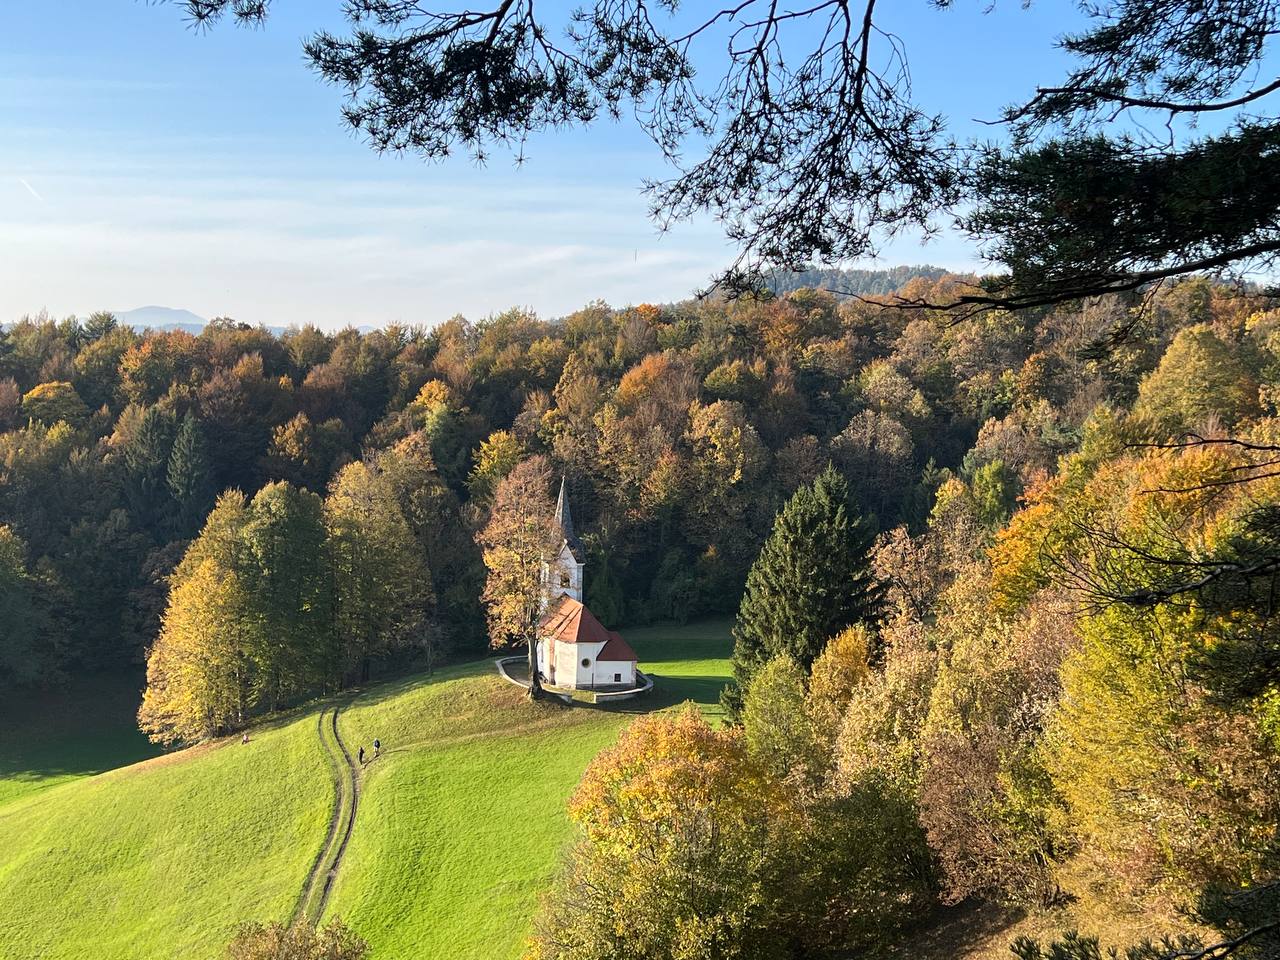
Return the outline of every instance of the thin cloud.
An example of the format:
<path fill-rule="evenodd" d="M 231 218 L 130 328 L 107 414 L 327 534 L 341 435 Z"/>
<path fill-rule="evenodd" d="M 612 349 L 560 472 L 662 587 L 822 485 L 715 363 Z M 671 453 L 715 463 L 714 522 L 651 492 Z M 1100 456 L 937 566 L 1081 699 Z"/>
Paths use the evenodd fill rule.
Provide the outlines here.
<path fill-rule="evenodd" d="M 24 178 L 18 176 L 17 180 L 34 198 L 43 203 L 45 201 L 41 194 Z"/>

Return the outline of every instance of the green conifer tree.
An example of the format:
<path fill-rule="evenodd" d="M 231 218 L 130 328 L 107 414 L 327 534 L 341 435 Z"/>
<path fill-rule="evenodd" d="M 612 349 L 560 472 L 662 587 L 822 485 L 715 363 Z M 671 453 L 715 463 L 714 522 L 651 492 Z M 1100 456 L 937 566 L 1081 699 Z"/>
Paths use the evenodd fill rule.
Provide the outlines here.
<path fill-rule="evenodd" d="M 166 526 L 172 514 L 173 505 L 168 490 L 166 474 L 174 438 L 174 418 L 172 413 L 157 405 L 147 409 L 136 432 L 124 449 L 124 458 L 128 476 L 127 491 L 133 515 L 140 521 L 140 525 L 154 532 Z"/>
<path fill-rule="evenodd" d="M 774 528 L 749 572 L 734 631 L 734 683 L 726 690 L 723 701 L 733 717 L 740 711 L 742 694 L 759 668 L 774 657 L 786 653 L 807 670 L 832 636 L 851 624 L 874 621 L 880 610 L 883 590 L 871 572 L 869 554 L 873 537 L 860 518 L 850 515 L 848 482 L 830 466 L 810 484 L 797 490 L 775 519 Z"/>
<path fill-rule="evenodd" d="M 214 492 L 205 438 L 196 417 L 189 411 L 184 418 L 174 441 L 167 468 L 167 484 L 177 506 L 176 519 L 179 535 L 191 536 L 202 524 L 212 504 Z"/>

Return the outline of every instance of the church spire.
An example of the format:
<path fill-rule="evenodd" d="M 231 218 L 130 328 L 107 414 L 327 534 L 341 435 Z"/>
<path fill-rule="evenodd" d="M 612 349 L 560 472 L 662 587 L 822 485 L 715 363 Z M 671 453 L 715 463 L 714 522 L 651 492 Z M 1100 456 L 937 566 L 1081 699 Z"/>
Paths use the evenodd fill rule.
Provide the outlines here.
<path fill-rule="evenodd" d="M 581 562 L 582 556 L 582 548 L 580 542 L 575 535 L 571 512 L 569 504 L 566 477 L 563 475 L 555 512 L 555 518 L 560 528 L 565 541 L 576 558 Z"/>
<path fill-rule="evenodd" d="M 556 507 L 555 518 L 561 529 L 566 540 L 573 540 L 573 531 L 572 518 L 568 501 L 567 484 L 567 478 L 563 474 Z"/>

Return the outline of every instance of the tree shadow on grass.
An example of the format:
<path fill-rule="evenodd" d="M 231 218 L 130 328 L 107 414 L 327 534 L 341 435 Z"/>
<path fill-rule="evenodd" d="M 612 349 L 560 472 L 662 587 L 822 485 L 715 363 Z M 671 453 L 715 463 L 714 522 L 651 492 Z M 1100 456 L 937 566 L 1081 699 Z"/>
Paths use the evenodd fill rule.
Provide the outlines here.
<path fill-rule="evenodd" d="M 46 780 L 94 775 L 159 755 L 162 748 L 150 743 L 136 726 L 136 712 L 141 699 L 141 677 L 135 673 L 107 673 L 50 690 L 10 691 L 4 697 L 0 709 L 0 780 L 31 785 Z"/>
<path fill-rule="evenodd" d="M 714 717 L 720 716 L 719 698 L 721 692 L 730 680 L 728 676 L 711 675 L 707 676 L 666 676 L 659 673 L 650 673 L 654 681 L 653 689 L 632 699 L 594 705 L 597 709 L 617 713 L 638 715 L 670 708 L 691 700 L 703 709 L 704 714 Z"/>
<path fill-rule="evenodd" d="M 494 660 L 486 659 L 463 661 L 440 667 L 429 673 L 423 670 L 399 676 L 373 680 L 369 684 L 349 689 L 344 694 L 336 695 L 330 699 L 337 700 L 354 698 L 355 705 L 361 707 L 374 706 L 401 696 L 427 683 L 441 683 L 468 677 L 490 674 L 497 678 Z"/>
<path fill-rule="evenodd" d="M 893 946 L 885 949 L 884 960 L 951 960 L 958 957 L 996 954 L 1012 956 L 1007 945 L 1013 938 L 1012 930 L 1027 914 L 1022 908 L 973 902 L 967 902 L 949 907 L 941 907 L 922 918 L 918 927 Z"/>

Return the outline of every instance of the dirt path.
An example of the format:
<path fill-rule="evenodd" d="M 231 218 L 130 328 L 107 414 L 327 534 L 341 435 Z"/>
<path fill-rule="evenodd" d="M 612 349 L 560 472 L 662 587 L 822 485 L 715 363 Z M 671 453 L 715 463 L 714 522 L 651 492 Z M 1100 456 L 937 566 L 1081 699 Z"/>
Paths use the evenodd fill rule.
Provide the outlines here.
<path fill-rule="evenodd" d="M 325 843 L 318 855 L 305 882 L 294 911 L 293 922 L 306 921 L 314 925 L 322 916 L 354 826 L 359 800 L 360 771 L 339 734 L 338 717 L 343 705 L 321 711 L 318 720 L 318 733 L 325 749 L 334 775 L 335 794 L 334 807 Z"/>

